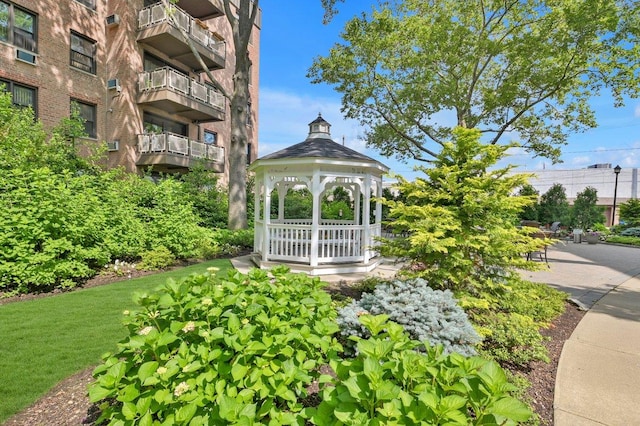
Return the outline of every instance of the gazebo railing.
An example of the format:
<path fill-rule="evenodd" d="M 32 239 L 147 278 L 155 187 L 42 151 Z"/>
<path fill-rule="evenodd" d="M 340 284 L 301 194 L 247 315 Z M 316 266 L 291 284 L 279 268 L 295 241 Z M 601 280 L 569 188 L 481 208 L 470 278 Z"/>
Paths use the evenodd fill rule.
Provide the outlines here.
<path fill-rule="evenodd" d="M 318 264 L 360 262 L 365 259 L 365 250 L 372 248 L 376 245 L 375 237 L 380 236 L 380 225 L 370 225 L 370 239 L 365 242 L 365 225 L 356 225 L 332 224 L 318 226 Z M 266 259 L 270 261 L 289 261 L 309 264 L 311 257 L 312 226 L 308 224 L 280 223 L 269 223 L 267 227 L 268 244 L 267 248 Z M 255 239 L 255 246 L 262 255 L 264 237 L 261 232 L 256 232 Z M 263 221 L 258 220 L 256 229 L 262 229 Z"/>

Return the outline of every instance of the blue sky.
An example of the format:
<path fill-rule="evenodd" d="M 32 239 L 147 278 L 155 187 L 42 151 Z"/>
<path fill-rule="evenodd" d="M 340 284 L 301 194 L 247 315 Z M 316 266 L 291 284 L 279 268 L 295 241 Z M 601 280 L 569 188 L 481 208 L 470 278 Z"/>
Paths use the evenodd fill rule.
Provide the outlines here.
<path fill-rule="evenodd" d="M 393 172 L 398 173 L 411 180 L 414 176 L 412 164 L 405 164 L 379 155 L 375 150 L 366 148 L 366 142 L 362 139 L 364 131 L 357 121 L 343 119 L 341 111 L 340 95 L 327 84 L 312 84 L 306 76 L 314 57 L 326 55 L 331 47 L 341 40 L 339 36 L 346 21 L 360 12 L 369 11 L 375 2 L 366 0 L 348 0 L 339 6 L 339 13 L 328 26 L 322 24 L 323 11 L 320 0 L 261 0 L 260 4 L 263 14 L 261 37 L 260 87 L 259 157 L 305 140 L 308 130 L 308 123 L 314 120 L 319 112 L 332 126 L 333 139 L 379 160 L 389 166 Z M 571 136 L 568 145 L 563 148 L 563 163 L 552 165 L 548 159 L 534 158 L 521 152 L 514 152 L 507 162 L 520 166 L 518 170 L 561 169 L 583 168 L 594 163 L 608 163 L 626 168 L 640 167 L 640 99 L 631 99 L 623 108 L 614 108 L 611 97 L 603 96 L 592 101 L 599 127 L 588 132 Z"/>

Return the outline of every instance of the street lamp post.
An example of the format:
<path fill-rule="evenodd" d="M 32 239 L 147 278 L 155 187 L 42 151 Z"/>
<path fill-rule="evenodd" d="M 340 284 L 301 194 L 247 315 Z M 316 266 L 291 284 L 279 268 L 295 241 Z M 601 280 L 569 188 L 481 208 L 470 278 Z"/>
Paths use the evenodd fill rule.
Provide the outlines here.
<path fill-rule="evenodd" d="M 611 226 L 614 226 L 615 219 L 615 215 L 617 196 L 618 176 L 621 170 L 621 168 L 618 164 L 614 169 L 615 176 L 614 193 L 612 211 L 611 222 Z"/>

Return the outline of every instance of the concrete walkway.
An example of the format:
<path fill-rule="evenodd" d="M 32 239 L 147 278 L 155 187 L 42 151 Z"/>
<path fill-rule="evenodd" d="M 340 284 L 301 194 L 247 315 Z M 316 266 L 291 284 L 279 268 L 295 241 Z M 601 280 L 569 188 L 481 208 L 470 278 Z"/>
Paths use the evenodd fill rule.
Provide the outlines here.
<path fill-rule="evenodd" d="M 530 279 L 545 283 L 570 293 L 572 297 L 589 309 L 563 348 L 558 367 L 555 386 L 554 417 L 556 426 L 606 425 L 615 426 L 640 425 L 640 275 L 640 249 L 602 244 L 594 245 L 569 243 L 549 249 L 550 271 L 527 273 Z"/>
<path fill-rule="evenodd" d="M 574 301 L 588 311 L 565 344 L 559 361 L 555 386 L 554 417 L 556 426 L 591 426 L 595 425 L 624 426 L 640 425 L 640 249 L 604 244 L 589 245 L 565 242 L 550 248 L 548 253 L 549 269 L 536 272 L 523 272 L 523 276 L 532 281 L 544 283 L 568 293 Z M 342 280 L 356 281 L 368 276 L 393 277 L 398 266 L 389 260 L 370 274 L 321 276 L 322 281 L 335 282 Z M 232 259 L 233 266 L 244 273 L 253 266 L 248 256 Z"/>

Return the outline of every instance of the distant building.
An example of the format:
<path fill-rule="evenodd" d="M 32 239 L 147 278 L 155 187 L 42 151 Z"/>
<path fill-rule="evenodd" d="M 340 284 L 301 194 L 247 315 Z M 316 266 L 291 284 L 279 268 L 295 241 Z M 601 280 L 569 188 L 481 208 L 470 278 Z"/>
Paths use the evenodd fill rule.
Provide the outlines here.
<path fill-rule="evenodd" d="M 132 172 L 144 170 L 151 166 L 158 172 L 184 173 L 198 161 L 204 161 L 206 167 L 221 174 L 221 181 L 227 181 L 228 153 L 231 136 L 228 102 L 207 79 L 199 61 L 181 35 L 180 29 L 187 33 L 218 84 L 231 93 L 235 66 L 232 31 L 224 13 L 223 0 L 179 0 L 170 13 L 156 0 L 0 0 L 0 80 L 12 94 L 15 105 L 32 107 L 48 131 L 69 114 L 74 104 L 86 122 L 85 128 L 89 140 L 108 145 L 107 167 L 123 166 Z M 258 76 L 261 16 L 257 16 L 248 51 L 253 64 L 250 74 L 249 134 L 248 161 L 255 159 L 258 147 Z"/>
<path fill-rule="evenodd" d="M 598 204 L 605 207 L 605 215 L 607 219 L 607 224 L 611 224 L 611 216 L 613 205 L 616 175 L 610 163 L 596 164 L 583 169 L 563 170 L 539 170 L 521 173 L 532 173 L 536 175 L 528 181 L 541 195 L 545 193 L 555 184 L 560 184 L 564 187 L 569 203 L 573 204 L 578 194 L 588 187 L 592 187 L 597 190 Z M 639 186 L 638 168 L 622 168 L 619 174 L 616 195 L 616 217 L 614 223 L 619 223 L 619 205 L 631 199 L 638 198 Z"/>

